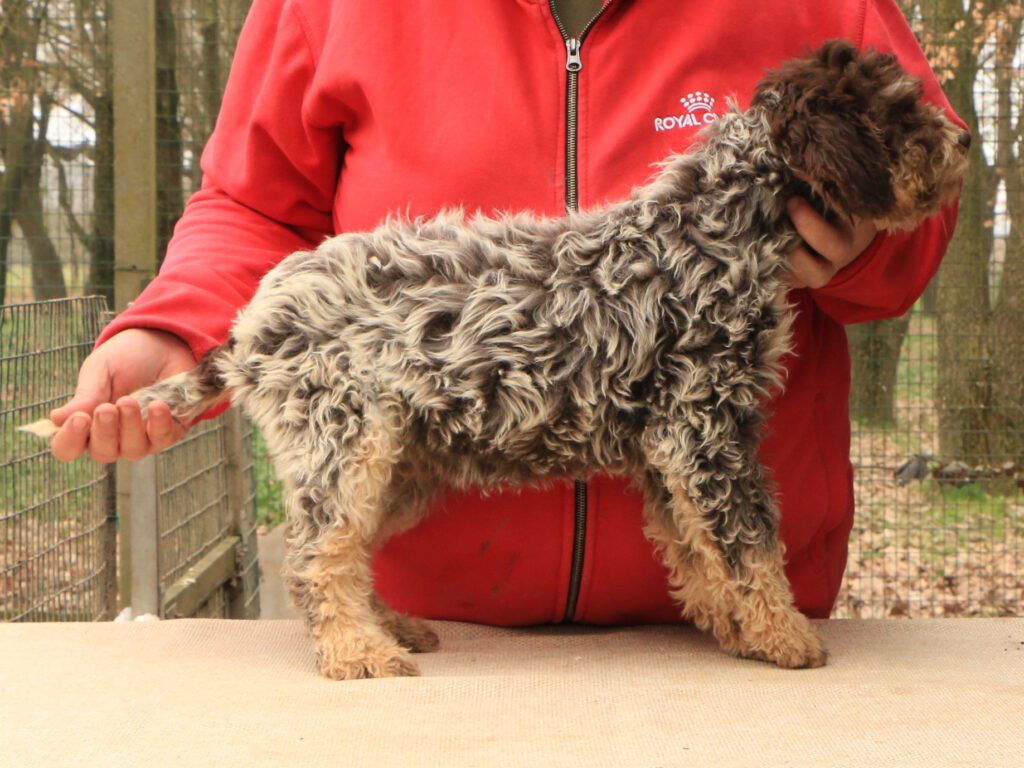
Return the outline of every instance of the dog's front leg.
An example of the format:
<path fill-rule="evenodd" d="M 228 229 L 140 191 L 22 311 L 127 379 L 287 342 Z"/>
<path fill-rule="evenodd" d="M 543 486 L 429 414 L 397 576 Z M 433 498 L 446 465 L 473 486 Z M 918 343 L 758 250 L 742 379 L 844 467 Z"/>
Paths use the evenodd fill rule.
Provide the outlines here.
<path fill-rule="evenodd" d="M 645 448 L 650 468 L 646 482 L 646 534 L 654 541 L 669 569 L 673 597 L 683 602 L 685 613 L 703 630 L 711 632 L 726 650 L 742 657 L 766 660 L 787 668 L 816 667 L 825 664 L 826 652 L 808 620 L 795 608 L 783 567 L 783 547 L 777 536 L 777 512 L 756 457 L 756 446 L 743 446 L 737 441 L 716 445 L 681 419 L 651 425 L 645 437 Z"/>

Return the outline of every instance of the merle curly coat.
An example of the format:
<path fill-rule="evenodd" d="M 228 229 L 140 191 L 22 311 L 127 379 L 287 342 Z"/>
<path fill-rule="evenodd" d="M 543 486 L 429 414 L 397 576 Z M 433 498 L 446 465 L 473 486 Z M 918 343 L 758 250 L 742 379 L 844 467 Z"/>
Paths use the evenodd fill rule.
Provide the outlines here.
<path fill-rule="evenodd" d="M 684 613 L 733 653 L 790 667 L 821 666 L 827 655 L 809 622 L 794 607 L 783 569 L 776 500 L 757 455 L 765 400 L 782 383 L 780 359 L 789 347 L 785 256 L 800 240 L 784 209 L 790 195 L 808 194 L 835 217 L 872 219 L 882 228 L 912 228 L 956 196 L 965 169 L 968 138 L 935 107 L 922 103 L 920 83 L 903 72 L 892 57 L 833 40 L 808 58 L 791 61 L 766 75 L 746 112 L 734 108 L 706 130 L 695 151 L 668 159 L 655 180 L 624 203 L 555 220 L 516 214 L 493 219 L 450 211 L 430 220 L 387 223 L 371 233 L 345 234 L 287 258 L 265 276 L 251 304 L 240 313 L 226 344 L 210 353 L 195 371 L 137 393 L 139 401 L 166 400 L 177 418 L 187 423 L 228 393 L 259 425 L 287 488 L 289 525 L 286 577 L 295 602 L 307 617 L 323 674 L 336 679 L 417 674 L 410 652 L 436 649 L 438 639 L 423 622 L 391 611 L 373 593 L 370 556 L 390 534 L 417 523 L 445 488 L 508 486 L 601 472 L 629 475 L 645 494 L 646 533 L 660 550 Z"/>

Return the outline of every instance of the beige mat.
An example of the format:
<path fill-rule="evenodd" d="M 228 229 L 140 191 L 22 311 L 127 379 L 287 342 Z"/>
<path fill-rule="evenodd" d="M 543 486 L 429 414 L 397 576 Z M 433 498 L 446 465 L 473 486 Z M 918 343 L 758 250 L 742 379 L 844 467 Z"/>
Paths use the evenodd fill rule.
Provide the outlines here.
<path fill-rule="evenodd" d="M 170 621 L 140 624 L 0 625 L 0 766 L 336 766 L 346 768 L 396 766 L 604 766 L 614 767 L 725 766 L 983 766 L 993 768 L 1024 766 L 1024 619 L 893 622 L 831 622 L 821 625 L 833 657 L 825 669 L 793 672 L 724 657 L 707 638 L 688 628 L 502 630 L 440 623 L 444 647 L 440 653 L 420 656 L 424 677 L 331 683 L 316 676 L 310 646 L 297 622 Z"/>

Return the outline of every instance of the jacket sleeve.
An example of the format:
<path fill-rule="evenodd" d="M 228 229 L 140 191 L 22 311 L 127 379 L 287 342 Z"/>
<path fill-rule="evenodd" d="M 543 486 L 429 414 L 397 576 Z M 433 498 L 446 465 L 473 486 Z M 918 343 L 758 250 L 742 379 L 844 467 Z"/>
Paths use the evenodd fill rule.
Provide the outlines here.
<path fill-rule="evenodd" d="M 810 292 L 819 308 L 837 321 L 847 324 L 900 316 L 912 307 L 938 269 L 955 227 L 957 208 L 955 203 L 945 207 L 938 215 L 927 220 L 912 232 L 880 233 L 864 253 L 837 274 L 829 284 Z M 965 127 L 963 121 L 954 114 L 919 45 L 895 0 L 866 0 L 860 48 L 870 47 L 895 54 L 905 69 L 922 80 L 926 99 L 943 108 L 958 125 Z"/>
<path fill-rule="evenodd" d="M 332 230 L 332 203 L 337 183 L 341 138 L 338 127 L 317 126 L 310 112 L 317 53 L 311 47 L 304 22 L 288 0 L 255 0 L 240 37 L 217 124 L 202 156 L 203 186 L 189 201 L 176 227 L 160 272 L 131 305 L 108 325 L 98 343 L 127 328 L 153 328 L 171 332 L 188 343 L 197 359 L 224 340 L 236 314 L 252 297 L 262 276 L 288 253 L 317 246 Z"/>

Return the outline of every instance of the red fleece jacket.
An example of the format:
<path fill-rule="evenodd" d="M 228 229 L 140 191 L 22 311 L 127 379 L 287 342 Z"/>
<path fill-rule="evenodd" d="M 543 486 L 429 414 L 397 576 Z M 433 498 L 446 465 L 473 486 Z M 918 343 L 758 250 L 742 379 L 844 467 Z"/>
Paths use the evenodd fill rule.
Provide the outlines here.
<path fill-rule="evenodd" d="M 568 124 L 577 126 L 576 183 L 581 208 L 620 199 L 653 175 L 652 164 L 690 145 L 702 124 L 724 110 L 730 96 L 745 108 L 764 70 L 836 36 L 893 53 L 924 82 L 928 99 L 950 109 L 894 0 L 791 3 L 780 0 L 720 0 L 714 3 L 683 3 L 676 0 L 611 0 L 582 39 L 575 114 L 568 104 L 567 45 L 545 0 L 492 0 L 464 3 L 417 0 L 255 0 L 242 35 L 217 127 L 202 157 L 203 187 L 188 203 L 160 273 L 133 305 L 109 326 L 103 338 L 129 327 L 163 328 L 185 339 L 198 356 L 223 341 L 238 309 L 250 299 L 262 274 L 291 251 L 311 248 L 333 233 L 372 229 L 390 214 L 429 215 L 446 206 L 562 215 L 566 206 Z M 482 498 L 473 492 L 452 493 L 422 525 L 390 541 L 374 559 L 378 590 L 395 608 L 430 617 L 513 625 L 572 620 L 597 623 L 676 621 L 679 613 L 667 595 L 666 574 L 641 533 L 641 500 L 620 478 L 598 477 L 586 484 L 585 514 L 577 515 L 573 483 Z M 895 316 L 909 309 L 936 270 L 955 223 L 952 208 L 911 233 L 881 236 L 824 289 L 796 291 L 795 353 L 788 360 L 787 391 L 775 399 L 761 455 L 779 487 L 789 575 L 798 606 L 812 617 L 829 615 L 843 574 L 854 510 L 848 410 L 849 360 L 843 324 Z"/>

